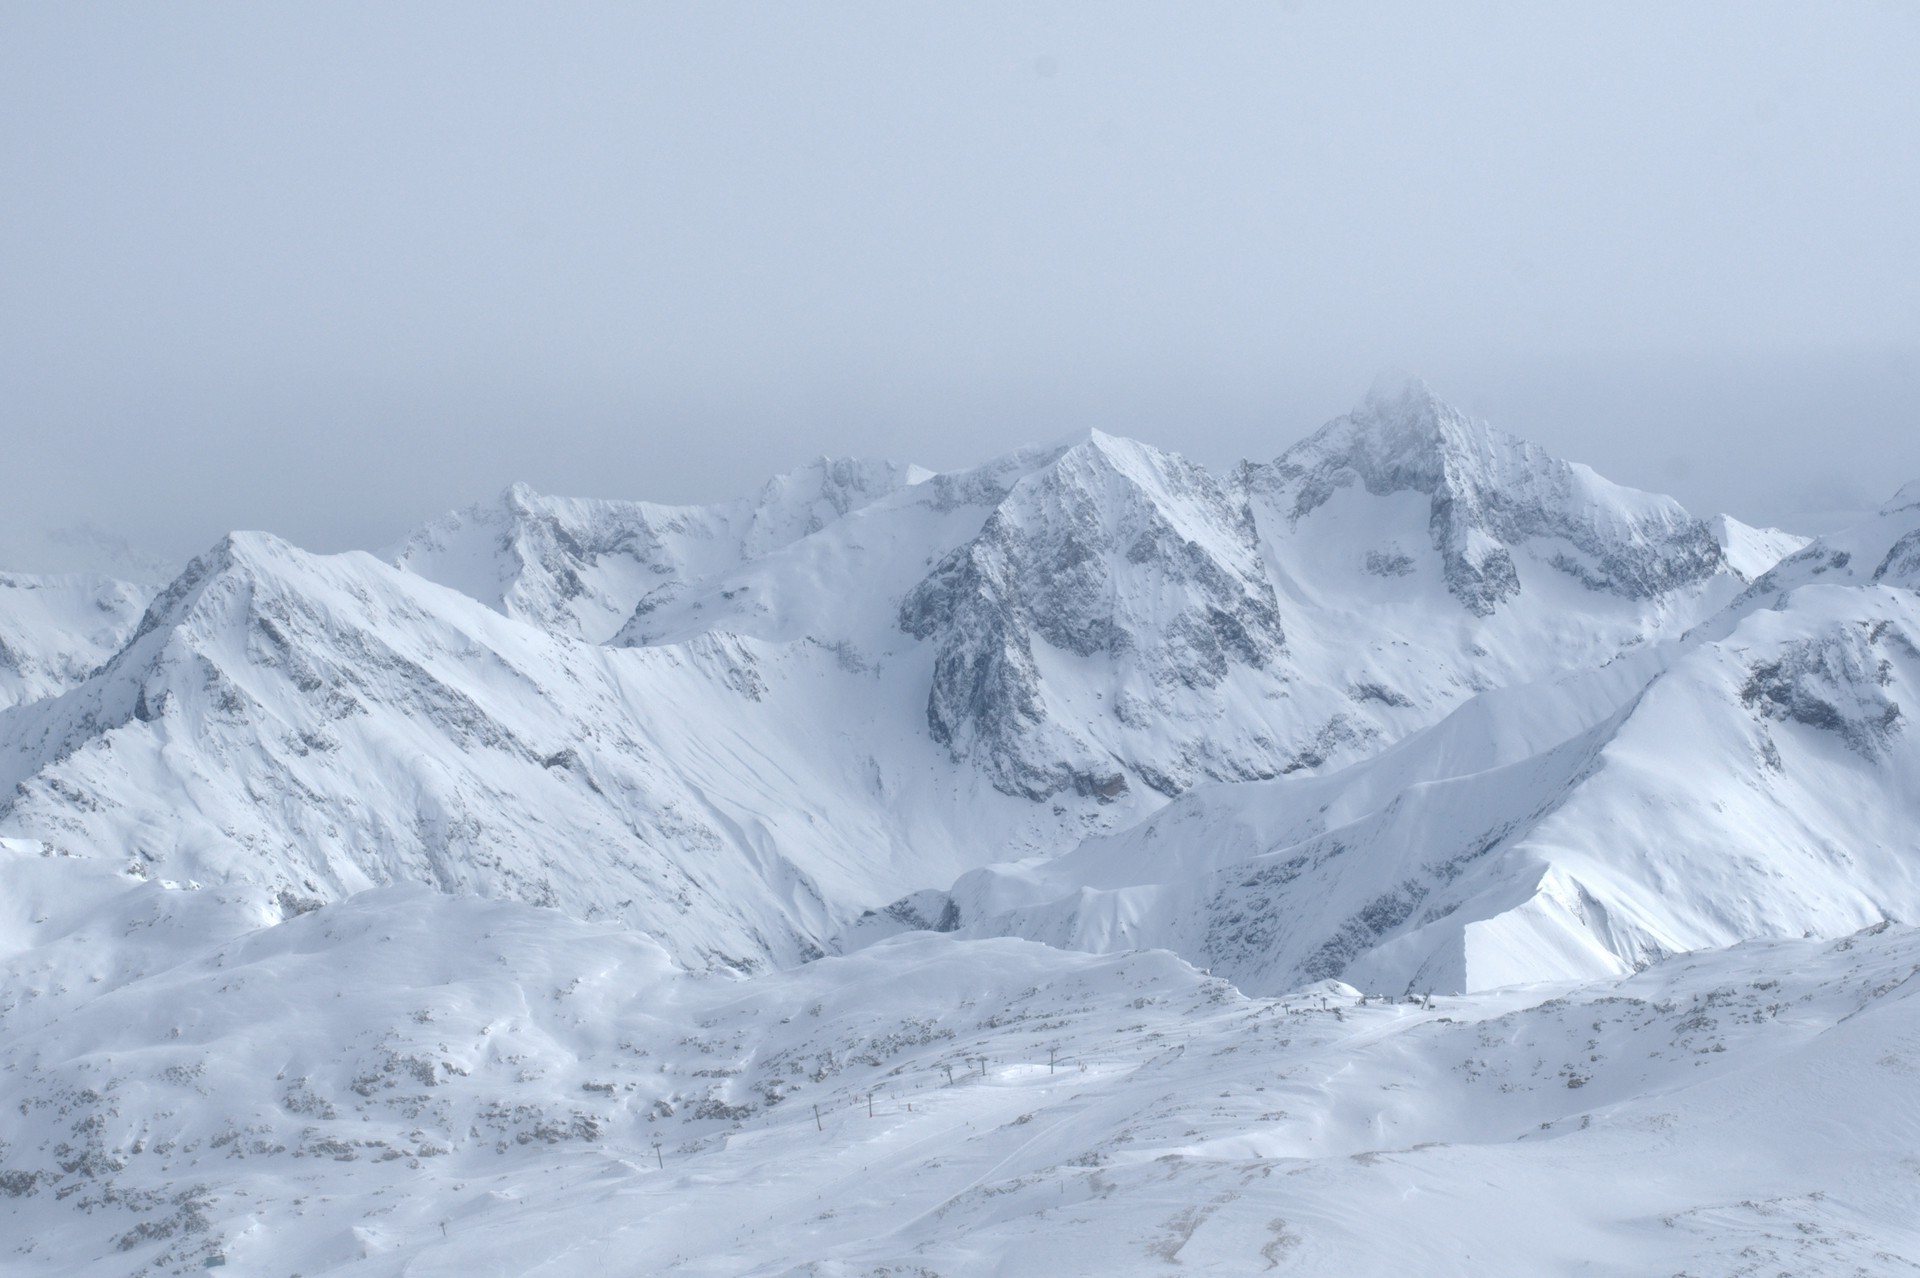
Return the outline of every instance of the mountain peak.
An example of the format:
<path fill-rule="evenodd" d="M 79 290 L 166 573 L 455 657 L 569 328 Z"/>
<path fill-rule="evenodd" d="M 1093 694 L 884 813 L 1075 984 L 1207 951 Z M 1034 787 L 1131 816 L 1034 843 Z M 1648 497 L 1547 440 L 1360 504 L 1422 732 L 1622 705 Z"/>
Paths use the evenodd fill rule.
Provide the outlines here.
<path fill-rule="evenodd" d="M 1574 553 L 1549 553 L 1550 565 L 1595 589 L 1642 598 L 1713 575 L 1725 561 L 1712 532 L 1669 498 L 1626 489 L 1459 411 L 1441 400 L 1419 379 L 1391 373 L 1378 378 L 1358 407 L 1291 448 L 1267 467 L 1250 469 L 1248 482 L 1293 525 L 1356 485 L 1375 498 L 1413 491 L 1430 499 L 1430 538 L 1444 561 L 1448 588 L 1473 614 L 1487 616 L 1522 589 L 1512 548 L 1542 538 L 1568 543 Z"/>
<path fill-rule="evenodd" d="M 1215 752 L 1216 727 L 1228 694 L 1220 688 L 1238 669 L 1265 669 L 1284 649 L 1284 637 L 1273 587 L 1265 575 L 1252 520 L 1215 477 L 1179 455 L 1092 429 L 1013 483 L 974 536 L 950 552 L 902 600 L 897 619 L 902 632 L 938 645 L 926 719 L 936 741 L 983 766 L 996 789 L 1041 801 L 1068 789 L 1109 802 L 1128 792 L 1127 770 L 1167 792 L 1198 777 L 1236 774 Z M 1087 728 L 1075 706 L 1111 697 L 1117 709 Z M 1154 735 L 1133 732 L 1157 719 Z"/>
<path fill-rule="evenodd" d="M 1354 415 L 1389 420 L 1432 420 L 1441 404 L 1424 380 L 1405 371 L 1385 370 L 1376 376 L 1364 398 L 1355 408 Z"/>
<path fill-rule="evenodd" d="M 1297 521 L 1357 478 L 1375 496 L 1412 489 L 1433 495 L 1499 485 L 1566 464 L 1525 443 L 1471 418 L 1438 398 L 1422 380 L 1405 374 L 1389 373 L 1380 375 L 1357 406 L 1292 447 L 1272 463 L 1273 477 L 1298 486 L 1292 518 Z"/>
<path fill-rule="evenodd" d="M 1145 494 L 1146 499 L 1160 505 L 1184 500 L 1195 490 L 1216 490 L 1219 483 L 1203 468 L 1180 455 L 1131 438 L 1091 428 L 1062 449 L 1036 475 L 1045 472 L 1057 481 L 1081 485 L 1102 484 L 1114 479 Z"/>
<path fill-rule="evenodd" d="M 1123 469 L 1143 458 L 1161 455 L 1161 451 L 1139 441 L 1095 428 L 1085 428 L 1062 438 L 1049 448 L 1035 471 L 1065 467 L 1089 463 Z"/>
<path fill-rule="evenodd" d="M 1707 523 L 1729 566 L 1748 582 L 1757 579 L 1788 556 L 1804 548 L 1811 539 L 1776 528 L 1751 526 L 1724 513 L 1710 518 Z"/>
<path fill-rule="evenodd" d="M 1879 508 L 1881 514 L 1891 514 L 1915 507 L 1920 507 L 1920 479 L 1915 479 L 1905 484 Z"/>
<path fill-rule="evenodd" d="M 1364 451 L 1377 458 L 1419 459 L 1418 464 L 1436 470 L 1444 480 L 1464 470 L 1481 470 L 1498 465 L 1500 456 L 1516 452 L 1527 454 L 1527 462 L 1556 460 L 1524 441 L 1508 435 L 1467 414 L 1440 398 L 1423 380 L 1408 374 L 1384 373 L 1374 381 L 1364 399 L 1345 417 L 1331 423 L 1321 434 L 1341 440 L 1348 448 Z"/>

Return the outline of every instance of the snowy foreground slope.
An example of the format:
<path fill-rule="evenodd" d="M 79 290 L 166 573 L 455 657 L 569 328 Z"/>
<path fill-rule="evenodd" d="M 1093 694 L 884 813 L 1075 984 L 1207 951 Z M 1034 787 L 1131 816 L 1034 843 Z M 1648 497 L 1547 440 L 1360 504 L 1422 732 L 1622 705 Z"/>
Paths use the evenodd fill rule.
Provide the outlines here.
<path fill-rule="evenodd" d="M 1900 1273 L 1920 1270 L 1920 1015 L 1920 933 L 1886 924 L 1840 940 L 1757 943 L 1669 961 L 1624 979 L 1410 1003 L 1365 1002 L 1337 983 L 1254 1000 L 1158 951 L 1091 957 L 1018 941 L 919 935 L 748 981 L 683 973 L 642 936 L 531 907 L 401 888 L 373 890 L 276 926 L 260 892 L 136 885 L 12 848 L 0 1059 L 9 1103 L 1 1113 L 0 1264 L 8 1273 L 113 1275 L 194 1271 L 215 1260 L 243 1274 L 750 1275 L 1233 1273 Z"/>
<path fill-rule="evenodd" d="M 1217 475 L 1163 450 L 1098 433 L 944 475 L 892 463 L 820 461 L 716 507 L 548 497 L 523 488 L 431 522 L 385 554 L 313 555 L 263 533 L 233 533 L 159 589 L 100 578 L 0 576 L 0 1274 L 346 1274 L 1757 1273 L 1896 1273 L 1920 1270 L 1920 737 L 1920 487 L 1908 486 L 1861 526 L 1811 542 L 1629 490 L 1454 411 L 1417 383 L 1384 380 L 1352 411 L 1274 457 Z"/>

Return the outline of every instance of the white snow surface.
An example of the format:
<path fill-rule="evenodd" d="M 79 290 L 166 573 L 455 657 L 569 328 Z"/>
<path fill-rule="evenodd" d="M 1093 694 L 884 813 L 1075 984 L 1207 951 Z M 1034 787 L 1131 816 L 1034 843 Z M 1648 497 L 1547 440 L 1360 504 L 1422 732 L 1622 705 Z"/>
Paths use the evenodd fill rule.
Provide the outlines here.
<path fill-rule="evenodd" d="M 157 592 L 105 578 L 0 576 L 0 1232 L 3 1273 L 418 1274 L 1638 1273 L 1907 1272 L 1920 1267 L 1915 1231 L 1920 883 L 1920 485 L 1855 527 L 1811 542 L 1625 489 L 1451 409 L 1412 379 L 1383 379 L 1355 410 L 1277 457 L 1216 476 L 1169 452 L 1097 432 L 946 475 L 894 463 L 824 460 L 715 507 L 556 498 L 524 488 L 427 524 L 388 554 L 313 555 L 263 533 L 233 533 Z"/>
<path fill-rule="evenodd" d="M 1788 556 L 1804 548 L 1813 539 L 1776 528 L 1755 528 L 1723 513 L 1709 521 L 1716 539 L 1729 565 L 1744 578 L 1752 580 L 1762 575 Z"/>
<path fill-rule="evenodd" d="M 117 652 L 133 632 L 153 591 L 131 583 L 92 575 L 40 575 L 0 572 L 0 708 L 49 697 L 76 685 Z"/>
<path fill-rule="evenodd" d="M 1618 975 L 1666 955 L 1764 936 L 1834 935 L 1891 916 L 1920 918 L 1920 752 L 1900 707 L 1920 702 L 1920 599 L 1907 590 L 1811 587 L 1795 592 L 1783 607 L 1749 613 L 1723 638 L 1620 659 L 1600 672 L 1486 694 L 1371 760 L 1325 776 L 1195 789 L 1135 828 L 1088 842 L 1064 857 L 980 869 L 954 885 L 955 922 L 969 935 L 1012 934 L 1095 951 L 1146 945 L 1173 948 L 1252 991 L 1273 992 L 1332 975 L 1378 992 L 1485 989 L 1521 981 Z"/>
<path fill-rule="evenodd" d="M 1000 1275 L 1150 1273 L 1903 1273 L 1915 1267 L 1920 1199 L 1912 1152 L 1920 1135 L 1920 934 L 1883 923 L 1841 940 L 1756 943 L 1670 960 L 1632 977 L 1417 1002 L 1365 1001 L 1338 981 L 1254 999 L 1158 950 L 1089 957 L 1027 942 L 918 935 L 747 981 L 684 973 L 642 935 L 532 907 L 403 887 L 371 890 L 282 922 L 261 890 L 138 884 L 18 844 L 0 852 L 10 878 L 0 1048 L 9 1104 L 1 1112 L 0 1235 L 9 1274 L 195 1273 L 211 1263 L 244 1273 L 370 1275 Z"/>
<path fill-rule="evenodd" d="M 807 468 L 771 479 L 755 499 L 707 507 L 665 506 L 647 502 L 569 499 L 541 495 L 517 483 L 495 500 L 434 520 L 386 556 L 403 569 L 450 586 L 503 613 L 575 637 L 603 643 L 626 622 L 640 602 L 798 540 L 864 504 L 931 477 L 922 467 L 824 457 Z"/>

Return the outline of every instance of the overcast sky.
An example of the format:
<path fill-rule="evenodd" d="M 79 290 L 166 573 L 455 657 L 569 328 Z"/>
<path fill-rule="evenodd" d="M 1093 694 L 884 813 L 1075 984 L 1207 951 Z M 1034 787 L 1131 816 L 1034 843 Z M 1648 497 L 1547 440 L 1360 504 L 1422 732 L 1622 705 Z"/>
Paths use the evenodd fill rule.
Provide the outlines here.
<path fill-rule="evenodd" d="M 1697 509 L 1807 525 L 1886 496 L 1920 465 L 1920 6 L 1911 4 L 1011 5 L 8 5 L 0 9 L 0 531 L 89 521 L 176 556 L 234 527 L 268 528 L 316 550 L 381 545 L 424 518 L 522 479 L 548 491 L 680 501 L 730 498 L 817 454 L 879 454 L 948 468 L 1099 425 L 1217 464 L 1274 454 L 1356 400 L 1381 368 L 1413 370 L 1464 409 Z"/>

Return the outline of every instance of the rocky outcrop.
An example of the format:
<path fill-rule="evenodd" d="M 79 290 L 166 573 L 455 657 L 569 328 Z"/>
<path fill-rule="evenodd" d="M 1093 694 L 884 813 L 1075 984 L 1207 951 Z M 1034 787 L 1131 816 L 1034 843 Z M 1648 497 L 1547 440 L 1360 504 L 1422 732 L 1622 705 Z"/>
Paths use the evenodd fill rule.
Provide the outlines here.
<path fill-rule="evenodd" d="M 1120 688 L 1113 712 L 1125 717 L 1128 685 L 1150 697 L 1156 689 L 1212 690 L 1237 666 L 1266 668 L 1284 649 L 1284 635 L 1272 586 L 1263 572 L 1251 517 L 1209 473 L 1175 456 L 1097 433 L 1017 484 L 972 539 L 946 556 L 902 602 L 898 621 L 904 632 L 938 645 L 926 714 L 930 732 L 958 758 L 973 760 L 1001 790 L 1040 799 L 1067 789 L 1108 799 L 1126 791 L 1129 759 L 1093 746 L 1053 704 L 1069 690 L 1053 686 L 1042 665 L 1051 665 L 1061 685 L 1081 681 Z"/>
<path fill-rule="evenodd" d="M 914 466 L 869 460 L 824 458 L 768 481 L 753 499 L 706 506 L 671 506 L 648 502 L 560 498 L 540 494 L 523 484 L 512 485 L 494 501 L 441 517 L 418 530 L 388 557 L 401 568 L 454 588 L 502 612 L 565 636 L 606 643 L 642 603 L 808 536 L 853 510 L 928 477 Z"/>
<path fill-rule="evenodd" d="M 1488 616 L 1523 589 L 1514 551 L 1524 543 L 1542 543 L 1547 561 L 1593 590 L 1644 600 L 1704 580 L 1724 568 L 1724 556 L 1713 530 L 1670 499 L 1619 488 L 1589 470 L 1467 417 L 1439 400 L 1418 380 L 1381 379 L 1361 405 L 1267 465 L 1242 468 L 1241 482 L 1292 527 L 1345 489 L 1357 484 L 1376 497 L 1411 491 L 1428 497 L 1428 533 L 1441 558 L 1447 589 L 1472 614 Z"/>

